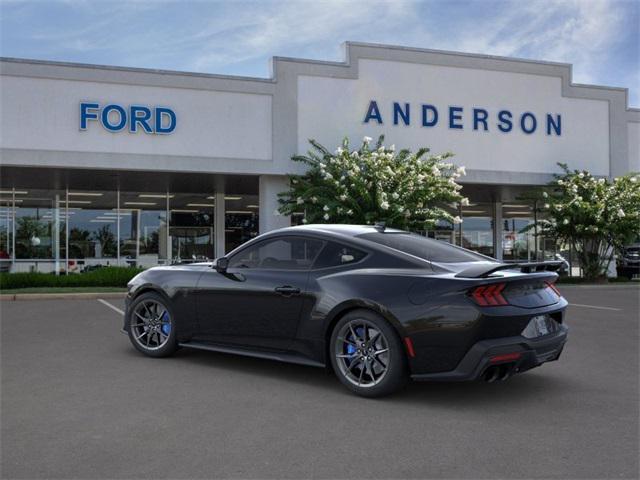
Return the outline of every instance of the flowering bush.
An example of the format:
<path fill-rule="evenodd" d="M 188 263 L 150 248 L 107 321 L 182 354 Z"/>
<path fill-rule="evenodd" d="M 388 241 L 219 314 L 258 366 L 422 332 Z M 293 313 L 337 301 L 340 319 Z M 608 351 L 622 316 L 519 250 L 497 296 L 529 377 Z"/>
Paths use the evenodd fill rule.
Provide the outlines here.
<path fill-rule="evenodd" d="M 565 173 L 556 176 L 556 180 L 542 194 L 545 200 L 543 211 L 547 213 L 548 219 L 541 224 L 543 233 L 571 244 L 578 255 L 585 277 L 593 279 L 604 276 L 614 253 L 640 236 L 640 174 L 630 174 L 617 178 L 612 182 L 603 178 L 595 179 L 588 171 L 569 170 L 566 164 L 558 164 Z"/>
<path fill-rule="evenodd" d="M 309 140 L 313 148 L 306 156 L 293 156 L 292 160 L 305 163 L 310 167 L 304 175 L 290 175 L 290 190 L 279 195 L 280 213 L 288 215 L 297 212 L 304 212 L 303 223 L 335 223 L 368 224 L 383 221 L 389 226 L 405 229 L 419 230 L 433 226 L 438 219 L 460 224 L 460 218 L 452 216 L 442 206 L 448 203 L 469 203 L 460 193 L 461 186 L 455 182 L 465 171 L 464 167 L 456 167 L 447 161 L 451 153 L 435 156 L 426 156 L 429 150 L 425 147 L 413 154 L 407 149 L 396 152 L 394 146 L 384 147 L 382 135 L 374 147 L 371 143 L 372 139 L 365 136 L 359 149 L 350 150 L 349 140 L 345 138 L 341 146 L 332 153 L 314 140 Z"/>

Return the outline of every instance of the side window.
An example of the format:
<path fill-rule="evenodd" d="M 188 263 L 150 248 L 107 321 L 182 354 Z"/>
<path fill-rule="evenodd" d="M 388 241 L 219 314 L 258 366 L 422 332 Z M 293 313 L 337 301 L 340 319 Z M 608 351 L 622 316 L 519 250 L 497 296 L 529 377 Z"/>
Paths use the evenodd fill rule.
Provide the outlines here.
<path fill-rule="evenodd" d="M 228 268 L 274 269 L 301 270 L 310 269 L 323 246 L 323 242 L 319 240 L 301 237 L 281 237 L 260 242 L 239 252 L 230 259 Z"/>
<path fill-rule="evenodd" d="M 367 254 L 366 252 L 341 244 L 334 242 L 328 242 L 326 246 L 321 253 L 313 266 L 314 269 L 325 268 L 345 265 L 357 262 L 364 258 Z"/>

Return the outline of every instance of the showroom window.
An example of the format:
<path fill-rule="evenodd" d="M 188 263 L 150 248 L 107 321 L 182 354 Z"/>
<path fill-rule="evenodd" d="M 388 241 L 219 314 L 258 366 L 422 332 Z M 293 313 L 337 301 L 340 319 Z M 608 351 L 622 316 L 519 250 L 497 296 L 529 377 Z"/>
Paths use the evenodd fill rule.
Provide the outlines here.
<path fill-rule="evenodd" d="M 259 202 L 258 195 L 251 195 L 231 194 L 227 193 L 224 197 L 225 201 L 225 250 L 227 253 L 231 251 L 247 241 L 257 236 L 259 231 Z"/>
<path fill-rule="evenodd" d="M 204 261 L 215 258 L 215 194 L 175 194 L 170 197 L 170 222 L 169 235 L 171 242 L 171 258 L 173 263 L 179 263 L 187 261 Z"/>
<path fill-rule="evenodd" d="M 121 192 L 119 201 L 120 215 L 120 221 L 121 255 L 127 264 L 134 265 L 145 268 L 161 264 L 168 263 L 168 232 L 167 211 L 170 194 L 159 192 L 147 192 L 143 193 Z"/>
<path fill-rule="evenodd" d="M 146 268 L 164 264 L 212 260 L 215 256 L 215 192 L 195 193 L 137 192 L 110 190 L 40 190 L 15 188 L 2 190 L 0 194 L 0 271 L 31 271 L 67 273 L 81 272 L 104 266 L 134 266 Z M 241 243 L 258 235 L 258 195 L 230 196 L 236 204 L 230 206 L 227 218 L 231 225 L 230 244 Z"/>
<path fill-rule="evenodd" d="M 461 246 L 468 249 L 476 251 L 484 255 L 495 257 L 494 240 L 494 203 L 473 203 L 468 206 L 462 207 L 461 211 L 461 215 L 463 222 L 460 226 L 461 230 Z"/>
<path fill-rule="evenodd" d="M 61 252 L 61 257 L 67 257 L 65 253 L 68 247 L 68 268 L 72 271 L 100 266 L 116 265 L 118 256 L 117 235 L 117 192 L 101 191 L 87 191 L 71 190 L 67 193 L 64 207 L 68 218 L 64 232 L 68 239 Z"/>
<path fill-rule="evenodd" d="M 514 202 L 502 203 L 502 219 L 503 223 L 502 234 L 503 261 L 526 261 L 535 260 L 536 250 L 536 239 L 533 228 L 534 218 L 533 208 L 530 204 Z"/>

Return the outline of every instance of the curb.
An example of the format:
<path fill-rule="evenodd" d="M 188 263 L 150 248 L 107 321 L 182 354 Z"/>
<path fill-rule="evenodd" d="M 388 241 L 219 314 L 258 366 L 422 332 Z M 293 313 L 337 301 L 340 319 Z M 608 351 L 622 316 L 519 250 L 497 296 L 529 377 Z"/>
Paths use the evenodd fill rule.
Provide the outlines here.
<path fill-rule="evenodd" d="M 0 301 L 50 300 L 57 299 L 67 299 L 71 300 L 78 299 L 122 299 L 126 296 L 126 292 L 107 292 L 101 293 L 95 292 L 87 292 L 85 293 L 34 293 L 0 294 Z"/>

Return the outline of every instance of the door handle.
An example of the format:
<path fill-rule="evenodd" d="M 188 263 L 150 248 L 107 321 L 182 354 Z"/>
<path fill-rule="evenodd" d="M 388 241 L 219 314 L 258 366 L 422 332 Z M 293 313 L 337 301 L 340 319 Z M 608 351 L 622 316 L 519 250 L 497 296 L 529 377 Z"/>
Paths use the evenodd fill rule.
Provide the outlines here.
<path fill-rule="evenodd" d="M 300 293 L 300 289 L 296 287 L 285 285 L 286 286 L 277 287 L 276 286 L 275 291 L 284 296 L 291 296 L 295 294 L 299 294 Z"/>

